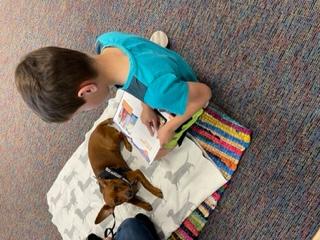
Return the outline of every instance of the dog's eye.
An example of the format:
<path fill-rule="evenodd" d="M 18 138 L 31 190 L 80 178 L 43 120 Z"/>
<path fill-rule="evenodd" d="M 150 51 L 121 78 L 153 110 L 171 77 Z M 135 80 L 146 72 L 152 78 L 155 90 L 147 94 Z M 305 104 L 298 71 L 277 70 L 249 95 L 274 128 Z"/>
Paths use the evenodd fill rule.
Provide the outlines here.
<path fill-rule="evenodd" d="M 116 197 L 114 201 L 116 205 L 120 203 L 119 199 L 117 198 Z"/>
<path fill-rule="evenodd" d="M 117 186 L 113 186 L 113 190 L 116 191 L 118 191 L 119 188 Z"/>

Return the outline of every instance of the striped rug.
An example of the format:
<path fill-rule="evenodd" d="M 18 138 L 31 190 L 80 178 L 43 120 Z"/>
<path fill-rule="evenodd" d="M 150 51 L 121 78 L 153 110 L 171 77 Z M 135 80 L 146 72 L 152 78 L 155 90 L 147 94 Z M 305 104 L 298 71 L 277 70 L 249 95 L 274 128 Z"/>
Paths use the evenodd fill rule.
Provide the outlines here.
<path fill-rule="evenodd" d="M 212 107 L 208 107 L 197 121 L 188 132 L 196 142 L 198 144 L 204 149 L 211 161 L 213 161 L 223 174 L 226 179 L 230 180 L 244 152 L 250 145 L 252 131 L 242 126 L 237 122 L 229 117 L 225 114 L 217 109 Z M 224 191 L 227 187 L 229 182 L 217 191 L 213 193 L 185 219 L 181 225 L 169 238 L 169 240 L 191 240 L 197 238 L 207 222 L 209 216 L 216 207 L 218 202 L 221 198 Z"/>

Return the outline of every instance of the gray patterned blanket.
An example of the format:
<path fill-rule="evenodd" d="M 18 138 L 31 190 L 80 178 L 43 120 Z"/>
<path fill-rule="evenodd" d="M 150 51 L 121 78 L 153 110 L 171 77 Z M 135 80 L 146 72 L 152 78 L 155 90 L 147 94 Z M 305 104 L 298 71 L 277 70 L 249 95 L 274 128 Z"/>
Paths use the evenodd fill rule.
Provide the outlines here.
<path fill-rule="evenodd" d="M 160 161 L 154 161 L 150 166 L 135 148 L 130 154 L 124 147 L 122 153 L 129 166 L 133 169 L 140 169 L 153 184 L 161 189 L 164 195 L 164 199 L 157 199 L 142 187 L 137 194 L 153 205 L 153 212 L 147 212 L 130 204 L 124 204 L 116 208 L 115 212 L 117 227 L 123 220 L 140 212 L 150 216 L 163 239 L 169 237 L 171 233 L 177 229 L 185 218 L 204 200 L 213 192 L 226 183 L 226 181 L 217 167 L 203 156 L 202 151 L 190 139 L 186 138 L 181 146 L 174 150 Z M 86 135 L 85 141 L 81 144 L 68 161 L 61 171 L 47 194 L 47 199 L 49 211 L 52 215 L 52 222 L 56 225 L 64 240 L 85 239 L 90 232 L 102 236 L 106 227 L 111 226 L 113 221 L 111 216 L 98 225 L 94 224 L 95 217 L 103 204 L 103 200 L 89 162 L 87 149 L 88 139 L 91 133 L 100 122 L 114 115 L 121 96 L 122 92 L 118 91 L 116 97 L 109 100 L 109 104 L 102 115 L 95 123 L 93 127 Z"/>

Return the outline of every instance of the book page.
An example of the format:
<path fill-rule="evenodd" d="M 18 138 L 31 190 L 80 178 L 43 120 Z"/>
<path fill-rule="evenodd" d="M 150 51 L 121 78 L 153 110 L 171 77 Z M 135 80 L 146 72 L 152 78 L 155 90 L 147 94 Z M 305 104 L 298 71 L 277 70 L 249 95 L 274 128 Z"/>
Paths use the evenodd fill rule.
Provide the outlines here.
<path fill-rule="evenodd" d="M 129 139 L 131 143 L 136 146 L 146 160 L 150 163 L 153 161 L 160 148 L 160 143 L 156 135 L 152 136 L 149 131 L 147 127 L 141 122 L 141 118 L 142 108 L 141 101 L 125 91 L 121 100 L 113 120 L 119 126 L 121 130 Z"/>

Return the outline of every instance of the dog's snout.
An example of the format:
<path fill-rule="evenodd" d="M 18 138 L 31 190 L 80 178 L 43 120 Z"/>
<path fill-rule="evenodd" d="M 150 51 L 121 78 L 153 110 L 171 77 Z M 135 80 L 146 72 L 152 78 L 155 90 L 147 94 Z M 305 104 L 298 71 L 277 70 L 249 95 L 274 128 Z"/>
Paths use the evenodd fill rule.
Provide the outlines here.
<path fill-rule="evenodd" d="M 127 196 L 128 198 L 132 198 L 134 194 L 132 190 L 131 189 L 127 191 Z"/>

